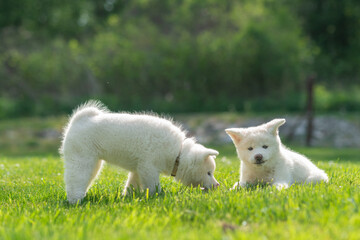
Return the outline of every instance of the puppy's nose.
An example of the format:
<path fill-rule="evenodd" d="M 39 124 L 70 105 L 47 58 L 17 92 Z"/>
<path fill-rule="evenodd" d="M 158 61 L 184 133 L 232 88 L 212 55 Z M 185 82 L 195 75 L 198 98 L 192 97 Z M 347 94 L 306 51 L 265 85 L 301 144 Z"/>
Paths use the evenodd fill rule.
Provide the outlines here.
<path fill-rule="evenodd" d="M 256 154 L 254 157 L 257 162 L 261 162 L 263 158 L 263 155 L 261 154 Z"/>
<path fill-rule="evenodd" d="M 221 184 L 217 183 L 213 186 L 215 186 L 215 188 L 219 187 L 220 185 Z"/>

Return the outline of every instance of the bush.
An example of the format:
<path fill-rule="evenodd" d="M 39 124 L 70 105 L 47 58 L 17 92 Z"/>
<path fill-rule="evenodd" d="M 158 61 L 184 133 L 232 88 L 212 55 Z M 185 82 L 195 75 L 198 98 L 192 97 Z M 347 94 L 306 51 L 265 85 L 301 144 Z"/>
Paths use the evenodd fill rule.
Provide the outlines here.
<path fill-rule="evenodd" d="M 355 85 L 347 89 L 338 88 L 337 90 L 330 90 L 323 85 L 317 85 L 315 88 L 315 105 L 317 110 L 322 112 L 331 111 L 360 111 L 360 87 Z"/>
<path fill-rule="evenodd" d="M 57 14 L 48 16 L 50 25 L 43 29 L 37 29 L 35 20 L 30 20 L 16 28 L 0 32 L 4 43 L 0 48 L 0 84 L 4 87 L 0 90 L 9 107 L 1 109 L 0 117 L 24 114 L 48 114 L 68 111 L 76 105 L 89 98 L 99 98 L 114 109 L 129 110 L 148 110 L 172 112 L 187 111 L 265 110 L 301 110 L 303 105 L 303 94 L 301 89 L 310 70 L 309 66 L 313 60 L 313 49 L 306 38 L 302 36 L 301 25 L 288 6 L 281 1 L 267 1 L 234 0 L 220 1 L 209 0 L 203 1 L 131 1 L 126 4 L 116 5 L 111 11 L 99 11 L 99 5 L 92 2 L 80 1 L 69 11 L 70 1 L 66 1 Z M 90 19 L 82 28 L 78 25 L 63 30 L 70 19 L 78 24 L 85 12 Z M 54 20 L 56 16 L 60 19 L 69 16 L 65 22 L 61 23 Z M 57 12 L 48 6 L 50 12 Z M 54 34 L 55 30 L 64 34 Z M 54 2 L 52 6 L 60 7 Z"/>

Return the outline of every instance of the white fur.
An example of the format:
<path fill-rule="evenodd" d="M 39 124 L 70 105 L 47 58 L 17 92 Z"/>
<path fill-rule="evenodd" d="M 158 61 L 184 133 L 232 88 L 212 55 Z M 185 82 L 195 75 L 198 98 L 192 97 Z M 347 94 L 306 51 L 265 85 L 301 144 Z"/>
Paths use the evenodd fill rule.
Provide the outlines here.
<path fill-rule="evenodd" d="M 278 128 L 285 123 L 285 119 L 275 119 L 267 123 L 256 127 L 244 128 L 233 128 L 225 130 L 232 139 L 236 148 L 238 156 L 241 161 L 240 174 L 240 181 L 235 184 L 233 188 L 235 188 L 239 185 L 243 187 L 248 183 L 252 184 L 261 183 L 270 183 L 274 185 L 279 189 L 286 188 L 295 183 L 317 183 L 321 181 L 328 182 L 328 177 L 326 173 L 315 166 L 309 159 L 302 155 L 290 150 L 283 145 L 278 134 Z M 255 156 L 259 157 L 261 154 L 263 159 L 257 162 Z"/>
<path fill-rule="evenodd" d="M 201 186 L 206 188 L 217 187 L 219 184 L 214 177 L 215 165 L 215 156 L 219 154 L 216 150 L 208 149 L 191 139 L 185 137 L 185 133 L 170 121 L 159 117 L 142 114 L 114 113 L 109 112 L 100 102 L 91 101 L 76 109 L 71 117 L 67 126 L 64 130 L 62 145 L 60 151 L 63 156 L 65 164 L 65 171 L 64 175 L 68 202 L 75 203 L 82 200 L 85 196 L 88 189 L 100 170 L 104 160 L 130 171 L 125 187 L 124 194 L 133 188 L 149 189 L 150 195 L 160 190 L 159 174 L 163 173 L 167 175 L 171 174 L 177 157 L 181 151 L 179 165 L 175 179 L 186 185 Z"/>

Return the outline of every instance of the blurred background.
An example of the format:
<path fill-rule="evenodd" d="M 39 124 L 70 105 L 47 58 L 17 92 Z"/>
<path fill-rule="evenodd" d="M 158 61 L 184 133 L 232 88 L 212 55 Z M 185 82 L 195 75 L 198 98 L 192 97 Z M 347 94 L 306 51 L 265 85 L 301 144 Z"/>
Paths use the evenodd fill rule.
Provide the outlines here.
<path fill-rule="evenodd" d="M 54 140 L 56 144 L 51 149 L 55 151 L 61 135 L 61 128 L 74 107 L 89 99 L 99 99 L 113 111 L 153 111 L 172 115 L 203 142 L 225 143 L 230 141 L 223 132 L 224 128 L 231 126 L 249 126 L 261 123 L 275 117 L 286 117 L 288 122 L 282 129 L 283 136 L 290 142 L 317 146 L 344 147 L 360 147 L 360 0 L 179 0 L 175 1 L 153 0 L 62 0 L 1 0 L 0 8 L 0 152 L 16 152 L 21 140 L 28 151 L 36 150 L 40 143 Z M 309 136 L 310 127 L 310 143 L 306 140 Z"/>

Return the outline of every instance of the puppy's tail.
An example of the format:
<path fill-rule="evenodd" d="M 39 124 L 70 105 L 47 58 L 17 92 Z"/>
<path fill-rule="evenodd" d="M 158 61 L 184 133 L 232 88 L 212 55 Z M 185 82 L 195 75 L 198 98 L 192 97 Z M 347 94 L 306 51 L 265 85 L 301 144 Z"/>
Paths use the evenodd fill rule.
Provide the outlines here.
<path fill-rule="evenodd" d="M 73 112 L 73 113 L 70 118 L 70 121 L 73 122 L 80 119 L 85 118 L 87 118 L 98 115 L 98 114 L 105 113 L 109 112 L 105 105 L 103 105 L 100 101 L 96 100 L 89 100 L 75 109 Z"/>
<path fill-rule="evenodd" d="M 63 131 L 62 143 L 59 152 L 62 156 L 64 153 L 64 143 L 66 136 L 70 129 L 72 125 L 80 120 L 86 118 L 84 119 L 89 118 L 100 114 L 110 112 L 100 101 L 94 100 L 89 100 L 75 109 L 69 119 L 68 123 L 65 127 Z"/>

